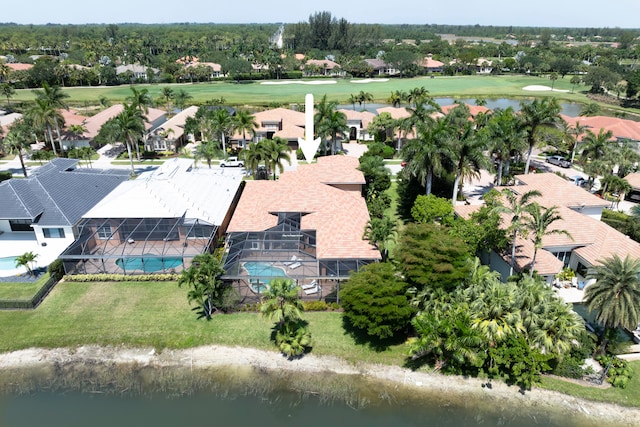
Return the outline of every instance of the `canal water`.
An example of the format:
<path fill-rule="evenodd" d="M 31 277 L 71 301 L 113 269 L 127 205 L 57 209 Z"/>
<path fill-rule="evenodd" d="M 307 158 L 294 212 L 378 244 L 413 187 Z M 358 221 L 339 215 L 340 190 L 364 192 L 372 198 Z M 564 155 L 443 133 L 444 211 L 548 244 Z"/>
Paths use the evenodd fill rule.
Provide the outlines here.
<path fill-rule="evenodd" d="M 73 366 L 58 366 L 7 371 L 0 371 L 0 425 L 10 427 L 34 426 L 63 427 L 151 426 L 155 427 L 208 425 L 213 426 L 298 426 L 310 427 L 343 426 L 356 427 L 395 426 L 516 426 L 521 427 L 548 426 L 603 427 L 603 424 L 584 418 L 579 419 L 541 407 L 523 408 L 491 398 L 474 398 L 404 389 L 396 384 L 383 383 L 356 376 L 273 372 L 250 368 L 221 368 L 196 370 L 185 368 L 155 368 L 136 366 L 84 364 Z"/>

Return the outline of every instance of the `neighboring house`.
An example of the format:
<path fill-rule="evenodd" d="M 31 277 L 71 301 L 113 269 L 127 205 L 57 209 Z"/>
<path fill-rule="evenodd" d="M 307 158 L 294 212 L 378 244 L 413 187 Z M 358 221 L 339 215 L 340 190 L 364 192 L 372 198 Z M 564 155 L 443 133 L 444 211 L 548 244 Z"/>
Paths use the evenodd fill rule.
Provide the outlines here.
<path fill-rule="evenodd" d="M 119 115 L 124 109 L 124 105 L 120 104 L 116 104 L 91 117 L 87 118 L 84 124 L 87 130 L 84 134 L 85 138 L 85 145 L 91 144 L 104 124 L 111 119 Z M 147 122 L 145 122 L 145 128 L 146 132 L 149 132 L 161 125 L 166 121 L 166 111 L 153 108 L 148 108 L 148 112 L 144 115 L 147 117 Z M 75 143 L 76 146 L 82 146 L 82 140 Z"/>
<path fill-rule="evenodd" d="M 130 72 L 133 78 L 137 80 L 149 80 L 153 77 L 159 75 L 160 70 L 156 68 L 144 66 L 140 64 L 130 64 L 126 65 L 120 65 L 116 67 L 116 74 L 119 75 L 124 74 Z M 153 72 L 154 76 L 150 76 L 147 74 L 150 69 Z"/>
<path fill-rule="evenodd" d="M 426 57 L 417 63 L 422 67 L 426 73 L 442 73 L 444 69 L 444 63 L 433 59 L 431 54 Z"/>
<path fill-rule="evenodd" d="M 258 142 L 264 139 L 272 139 L 276 137 L 282 138 L 287 141 L 289 146 L 294 150 L 298 148 L 298 138 L 305 138 L 305 113 L 284 108 L 276 108 L 260 112 L 254 114 L 255 121 L 258 125 L 255 134 L 254 142 Z M 237 133 L 232 137 L 231 142 L 239 145 L 243 137 L 241 133 Z M 251 134 L 246 134 L 247 139 L 251 138 Z"/>
<path fill-rule="evenodd" d="M 544 207 L 549 208 L 556 206 L 562 219 L 553 223 L 549 229 L 566 230 L 572 237 L 560 233 L 543 237 L 543 247 L 537 253 L 535 271 L 550 284 L 564 267 L 570 267 L 584 279 L 587 275 L 589 268 L 598 265 L 605 258 L 617 254 L 623 258 L 628 255 L 634 258 L 640 258 L 640 244 L 609 226 L 600 220 L 602 210 L 611 204 L 553 173 L 516 175 L 516 185 L 508 187 L 498 187 L 497 189 L 507 188 L 519 195 L 532 190 L 538 190 L 542 195 L 531 199 Z M 519 237 L 516 243 L 515 269 L 519 272 L 530 268 L 535 246 L 530 238 Z M 490 267 L 500 273 L 505 281 L 509 273 L 511 251 L 509 247 L 503 254 L 490 253 Z M 458 205 L 454 208 L 457 215 L 468 218 L 479 206 Z M 502 223 L 506 228 L 512 220 L 509 216 L 503 214 Z"/>
<path fill-rule="evenodd" d="M 79 237 L 61 256 L 67 274 L 90 273 L 114 273 L 137 274 L 155 272 L 177 272 L 189 267 L 194 256 L 213 251 L 224 234 L 240 195 L 243 183 L 241 170 L 193 168 L 193 160 L 176 158 L 166 162 L 155 171 L 140 176 L 136 179 L 122 183 L 84 215 L 78 226 Z"/>
<path fill-rule="evenodd" d="M 493 62 L 484 58 L 479 58 L 476 63 L 475 71 L 479 74 L 490 74 L 493 70 Z"/>
<path fill-rule="evenodd" d="M 17 120 L 21 119 L 24 116 L 20 113 L 11 113 L 7 114 L 0 114 L 0 128 L 1 126 L 3 132 L 2 135 L 7 135 L 10 125 Z"/>
<path fill-rule="evenodd" d="M 207 69 L 208 73 L 208 78 L 216 78 L 224 76 L 221 64 L 214 63 L 210 62 L 190 62 L 185 65 L 185 69 L 189 70 L 189 72 L 194 72 L 194 69 L 198 69 L 202 68 Z"/>
<path fill-rule="evenodd" d="M 72 159 L 56 158 L 49 163 L 35 170 L 27 179 L 11 179 L 0 183 L 0 212 L 1 254 L 17 250 L 27 245 L 31 246 L 29 250 L 39 254 L 37 262 L 41 265 L 49 265 L 77 236 L 77 226 L 82 216 L 121 183 L 129 178 L 126 170 L 102 170 L 87 168 L 77 169 L 78 160 Z M 8 255 L 19 255 L 27 251 L 21 249 L 19 253 L 11 253 Z"/>
<path fill-rule="evenodd" d="M 374 74 L 379 75 L 386 75 L 390 76 L 395 75 L 400 72 L 392 66 L 387 64 L 381 59 L 364 59 L 365 62 L 373 68 Z"/>
<path fill-rule="evenodd" d="M 346 73 L 341 69 L 341 66 L 335 62 L 327 59 L 321 60 L 310 59 L 306 61 L 303 67 L 303 75 L 306 76 L 342 76 Z"/>
<path fill-rule="evenodd" d="M 640 142 L 640 123 L 632 120 L 618 118 L 614 117 L 600 116 L 582 117 L 584 116 L 572 117 L 561 115 L 561 118 L 570 125 L 574 126 L 578 123 L 590 130 L 597 135 L 601 129 L 612 132 L 614 138 L 618 140 L 629 140 L 637 142 Z"/>
<path fill-rule="evenodd" d="M 189 117 L 194 117 L 197 112 L 199 107 L 195 106 L 190 106 L 162 124 L 149 133 L 146 140 L 145 147 L 146 151 L 177 151 L 179 147 L 186 145 L 188 136 L 184 132 L 184 128 L 186 121 Z"/>
<path fill-rule="evenodd" d="M 470 119 L 475 118 L 479 113 L 488 114 L 492 110 L 485 106 L 480 106 L 465 104 L 469 108 L 470 114 Z M 450 104 L 452 105 L 442 106 L 441 109 L 442 113 L 446 115 L 453 109 L 459 105 L 457 104 Z"/>
<path fill-rule="evenodd" d="M 636 203 L 640 201 L 640 173 L 631 173 L 623 178 L 631 185 L 631 191 L 627 194 L 625 194 L 625 198 L 632 201 L 636 202 Z"/>
<path fill-rule="evenodd" d="M 374 113 L 367 111 L 358 111 L 347 109 L 340 109 L 339 111 L 346 115 L 347 121 L 347 125 L 349 128 L 349 141 L 371 141 L 374 139 L 374 135 L 369 134 L 367 129 L 370 123 L 376 115 Z"/>
<path fill-rule="evenodd" d="M 366 179 L 358 169 L 359 159 L 346 156 L 327 156 L 319 158 L 317 163 L 299 166 L 297 170 L 283 173 L 278 181 L 248 181 L 228 229 L 224 258 L 225 279 L 234 283 L 242 297 L 257 299 L 273 277 L 287 277 L 297 281 L 305 295 L 320 298 L 338 290 L 340 281 L 348 279 L 351 272 L 358 271 L 362 266 L 381 259 L 379 251 L 369 242 L 363 239 L 363 234 L 370 217 L 361 192 Z"/>
<path fill-rule="evenodd" d="M 33 64 L 25 63 L 8 63 L 4 64 L 7 65 L 13 72 L 18 71 L 29 71 L 34 66 Z"/>

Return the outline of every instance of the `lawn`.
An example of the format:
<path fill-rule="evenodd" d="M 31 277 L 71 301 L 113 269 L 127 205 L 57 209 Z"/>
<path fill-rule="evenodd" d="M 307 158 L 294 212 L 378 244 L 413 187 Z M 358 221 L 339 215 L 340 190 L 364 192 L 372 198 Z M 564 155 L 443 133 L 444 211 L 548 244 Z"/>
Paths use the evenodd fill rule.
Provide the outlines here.
<path fill-rule="evenodd" d="M 541 388 L 552 390 L 593 401 L 610 402 L 626 406 L 640 407 L 640 361 L 628 362 L 634 371 L 634 375 L 628 385 L 625 389 L 611 387 L 607 389 L 603 389 L 592 387 L 584 387 L 573 383 L 550 377 L 543 377 L 542 380 Z"/>
<path fill-rule="evenodd" d="M 34 282 L 0 282 L 0 300 L 30 300 L 45 283 L 49 277 L 48 273 L 42 276 L 41 278 Z"/>
<path fill-rule="evenodd" d="M 21 311 L 0 311 L 0 353 L 32 347 L 50 348 L 88 344 L 109 345 L 150 346 L 158 348 L 185 348 L 194 346 L 214 344 L 233 346 L 244 346 L 271 350 L 275 347 L 270 341 L 271 323 L 255 313 L 242 313 L 214 316 L 211 321 L 198 320 L 187 303 L 186 290 L 178 288 L 175 282 L 122 282 L 92 283 L 60 282 L 37 309 Z M 377 352 L 355 344 L 353 339 L 343 332 L 340 313 L 335 312 L 311 312 L 306 314 L 314 340 L 313 354 L 331 354 L 352 361 L 369 361 L 375 363 L 402 363 L 403 346 L 397 346 L 385 352 Z"/>
<path fill-rule="evenodd" d="M 354 83 L 349 79 L 332 80 L 336 84 L 264 84 L 260 81 L 237 83 L 227 81 L 191 84 L 162 84 L 138 85 L 149 90 L 149 94 L 154 98 L 160 96 L 163 88 L 169 85 L 175 92 L 183 90 L 192 96 L 192 101 L 196 103 L 222 98 L 230 105 L 258 105 L 267 106 L 296 103 L 303 105 L 305 94 L 312 93 L 317 100 L 325 94 L 332 100 L 347 104 L 350 95 L 364 91 L 372 94 L 376 102 L 385 102 L 392 91 L 403 91 L 407 92 L 416 87 L 425 87 L 433 97 L 452 96 L 467 98 L 483 97 L 488 98 L 528 98 L 534 96 L 549 95 L 571 102 L 589 102 L 585 95 L 579 92 L 587 88 L 583 86 L 576 87 L 576 93 L 571 93 L 572 86 L 569 82 L 570 78 L 558 79 L 553 88 L 570 92 L 531 92 L 522 90 L 524 86 L 535 85 L 551 86 L 551 82 L 547 78 L 526 76 L 475 76 L 437 77 L 433 78 L 421 77 L 406 79 L 380 79 L 370 83 Z M 63 92 L 70 96 L 67 101 L 73 105 L 82 106 L 88 103 L 96 103 L 102 95 L 112 102 L 123 102 L 132 93 L 128 85 L 110 87 L 76 88 L 64 88 Z M 30 89 L 16 90 L 14 99 L 20 101 L 34 99 L 34 94 Z M 328 82 L 329 80 L 315 79 L 314 83 Z"/>

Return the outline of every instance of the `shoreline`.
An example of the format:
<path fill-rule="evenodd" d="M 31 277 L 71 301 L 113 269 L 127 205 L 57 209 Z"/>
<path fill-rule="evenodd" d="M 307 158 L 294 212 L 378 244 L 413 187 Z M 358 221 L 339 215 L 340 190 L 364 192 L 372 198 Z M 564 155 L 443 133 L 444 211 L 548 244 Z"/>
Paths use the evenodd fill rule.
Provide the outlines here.
<path fill-rule="evenodd" d="M 506 406 L 516 405 L 538 411 L 551 411 L 620 426 L 640 426 L 640 408 L 625 407 L 608 403 L 594 402 L 552 391 L 536 388 L 521 394 L 518 387 L 494 381 L 487 388 L 487 380 L 414 371 L 396 366 L 376 364 L 353 364 L 335 357 L 309 354 L 300 359 L 288 360 L 278 352 L 239 347 L 229 347 L 213 345 L 176 350 L 166 349 L 158 353 L 152 348 L 123 348 L 88 345 L 75 348 L 65 348 L 47 349 L 33 348 L 0 354 L 0 374 L 5 370 L 76 363 L 89 365 L 97 363 L 134 364 L 159 368 L 182 367 L 205 368 L 244 367 L 275 372 L 280 371 L 310 374 L 328 373 L 347 376 L 352 375 L 390 384 L 397 388 L 404 388 L 430 394 L 446 394 L 459 397 L 468 397 Z"/>

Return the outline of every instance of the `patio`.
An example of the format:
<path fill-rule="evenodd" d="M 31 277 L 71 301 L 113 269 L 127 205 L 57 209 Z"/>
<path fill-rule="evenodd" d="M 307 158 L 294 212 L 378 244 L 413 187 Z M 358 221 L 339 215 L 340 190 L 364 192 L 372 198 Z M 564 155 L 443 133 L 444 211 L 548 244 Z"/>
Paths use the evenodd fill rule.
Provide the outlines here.
<path fill-rule="evenodd" d="M 33 264 L 33 268 L 46 267 L 58 257 L 68 245 L 68 240 L 61 239 L 61 242 L 49 241 L 46 246 L 39 245 L 34 234 L 35 233 L 2 233 L 0 236 L 0 258 L 15 257 L 23 254 L 27 252 L 32 252 L 38 256 Z M 26 273 L 26 268 L 14 268 L 12 269 L 4 269 L 0 270 L 0 277 L 8 277 Z"/>

